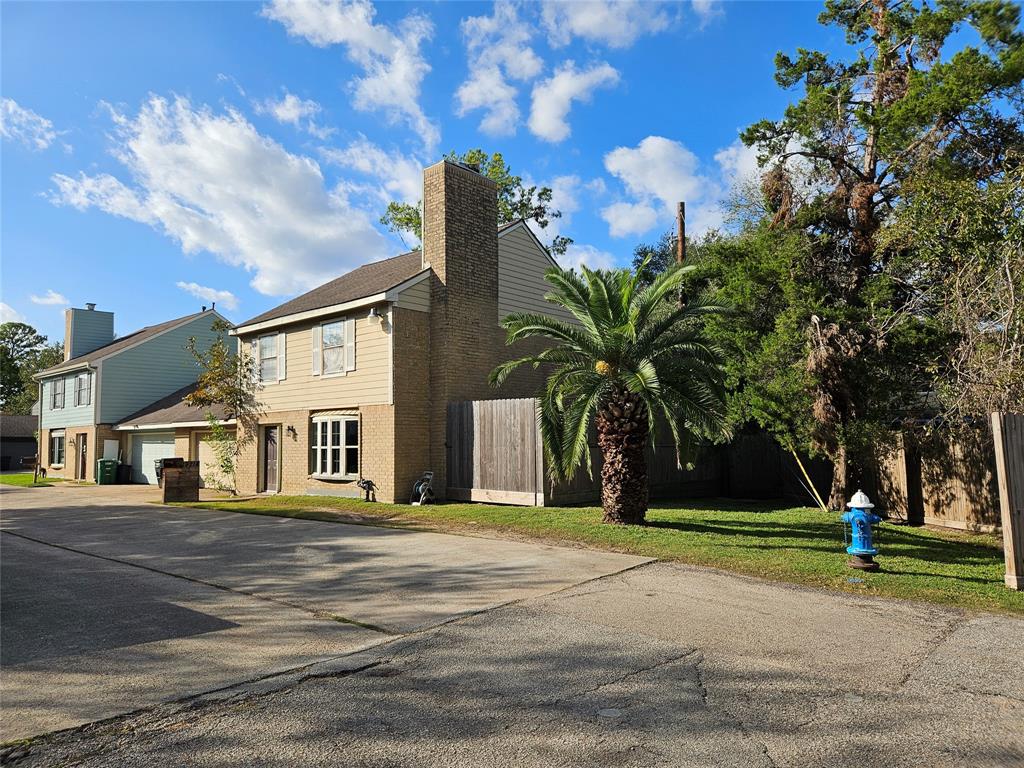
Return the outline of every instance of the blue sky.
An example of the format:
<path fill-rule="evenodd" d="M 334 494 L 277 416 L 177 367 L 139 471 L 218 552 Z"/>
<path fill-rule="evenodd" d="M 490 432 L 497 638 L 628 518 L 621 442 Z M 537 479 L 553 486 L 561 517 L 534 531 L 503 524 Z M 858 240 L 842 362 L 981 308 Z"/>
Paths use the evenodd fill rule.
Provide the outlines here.
<path fill-rule="evenodd" d="M 672 202 L 687 199 L 691 232 L 720 224 L 720 197 L 752 167 L 753 156 L 737 144 L 737 131 L 761 117 L 778 117 L 792 97 L 774 85 L 772 60 L 777 50 L 841 47 L 841 34 L 816 24 L 819 3 L 618 3 L 526 4 L 321 2 L 312 3 L 6 3 L 2 4 L 2 295 L 4 319 L 23 318 L 57 341 L 63 335 L 63 307 L 91 301 L 115 313 L 118 334 L 196 310 L 214 299 L 229 318 L 238 322 L 367 261 L 399 253 L 404 245 L 376 223 L 388 199 L 416 200 L 419 169 L 451 149 L 479 147 L 503 152 L 515 171 L 555 189 L 557 205 L 566 211 L 559 230 L 577 243 L 566 260 L 600 266 L 628 263 L 633 247 L 672 227 Z"/>

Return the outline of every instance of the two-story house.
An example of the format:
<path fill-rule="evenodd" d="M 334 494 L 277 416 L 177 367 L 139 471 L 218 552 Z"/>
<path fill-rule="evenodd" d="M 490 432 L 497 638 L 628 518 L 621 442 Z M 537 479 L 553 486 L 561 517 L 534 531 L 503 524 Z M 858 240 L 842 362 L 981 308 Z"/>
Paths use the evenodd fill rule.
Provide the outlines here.
<path fill-rule="evenodd" d="M 238 490 L 243 493 L 359 495 L 355 480 L 366 477 L 376 484 L 381 501 L 407 501 L 414 482 L 425 469 L 435 472 L 435 492 L 445 495 L 447 404 L 452 401 L 534 396 L 543 372 L 524 371 L 496 392 L 488 383 L 488 374 L 498 362 L 533 351 L 529 346 L 507 347 L 500 320 L 512 311 L 558 312 L 544 297 L 548 287 L 542 276 L 555 263 L 524 221 L 499 227 L 496 184 L 471 168 L 446 160 L 427 168 L 423 174 L 422 249 L 363 266 L 239 325 L 234 331 L 241 349 L 253 355 L 262 385 L 259 396 L 265 411 L 253 440 L 247 441 L 238 465 Z"/>
<path fill-rule="evenodd" d="M 196 380 L 200 371 L 187 346 L 193 336 L 200 347 L 209 345 L 218 337 L 213 323 L 225 320 L 212 309 L 160 323 L 115 339 L 113 313 L 96 310 L 93 304 L 66 310 L 64 361 L 36 375 L 40 390 L 39 451 L 41 465 L 51 476 L 94 481 L 97 458 L 118 458 L 132 467 L 134 482 L 156 483 L 155 460 L 172 456 L 193 457 L 191 430 L 201 430 L 204 424 L 199 415 L 175 410 L 175 422 L 156 422 L 136 417 L 155 406 L 169 406 L 165 399 L 173 394 L 179 398 Z"/>

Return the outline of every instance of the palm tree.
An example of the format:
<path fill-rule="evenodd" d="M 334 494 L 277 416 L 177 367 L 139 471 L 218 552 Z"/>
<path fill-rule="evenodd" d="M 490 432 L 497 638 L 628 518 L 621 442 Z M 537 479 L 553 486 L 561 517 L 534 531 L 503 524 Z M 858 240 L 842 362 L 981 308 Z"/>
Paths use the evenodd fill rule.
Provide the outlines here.
<path fill-rule="evenodd" d="M 724 392 L 721 354 L 703 337 L 699 317 L 722 309 L 701 299 L 680 303 L 671 301 L 680 291 L 681 282 L 694 267 L 673 267 L 645 286 L 638 280 L 647 265 L 646 261 L 633 272 L 627 269 L 574 271 L 551 268 L 544 276 L 553 289 L 545 298 L 569 311 L 576 322 L 530 313 L 513 313 L 503 320 L 508 344 L 535 336 L 555 343 L 540 353 L 506 362 L 491 372 L 490 383 L 499 387 L 516 368 L 527 364 L 552 370 L 539 397 L 538 418 L 551 481 L 571 479 L 582 463 L 590 473 L 591 459 L 588 435 L 593 422 L 603 460 L 601 475 L 604 522 L 622 524 L 643 524 L 648 504 L 646 445 L 653 442 L 659 422 L 672 431 L 679 467 L 701 437 L 720 435 L 724 428 Z"/>

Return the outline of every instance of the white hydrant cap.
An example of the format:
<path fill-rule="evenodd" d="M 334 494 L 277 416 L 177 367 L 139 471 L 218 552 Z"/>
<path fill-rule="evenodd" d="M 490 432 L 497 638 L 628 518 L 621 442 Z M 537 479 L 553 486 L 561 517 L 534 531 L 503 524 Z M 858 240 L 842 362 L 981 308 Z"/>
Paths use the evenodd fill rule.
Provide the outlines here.
<path fill-rule="evenodd" d="M 847 505 L 849 508 L 855 508 L 870 509 L 874 507 L 869 498 L 862 490 L 858 490 Z"/>

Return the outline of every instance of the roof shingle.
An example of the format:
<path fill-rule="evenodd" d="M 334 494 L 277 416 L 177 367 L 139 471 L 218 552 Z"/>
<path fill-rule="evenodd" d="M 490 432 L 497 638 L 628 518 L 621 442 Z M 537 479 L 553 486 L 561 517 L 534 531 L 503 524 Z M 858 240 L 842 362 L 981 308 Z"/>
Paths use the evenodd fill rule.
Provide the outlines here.
<path fill-rule="evenodd" d="M 183 401 L 185 397 L 195 391 L 197 384 L 193 383 L 154 402 L 122 420 L 117 427 L 139 427 L 174 424 L 183 424 L 203 422 L 207 420 L 207 411 L 211 412 L 220 422 L 226 419 L 226 409 L 221 405 L 215 405 L 208 409 L 192 406 Z"/>
<path fill-rule="evenodd" d="M 340 277 L 239 324 L 240 327 L 277 319 L 290 315 L 319 309 L 356 300 L 389 290 L 414 276 L 423 270 L 420 251 L 416 250 L 398 256 L 361 266 Z"/>

